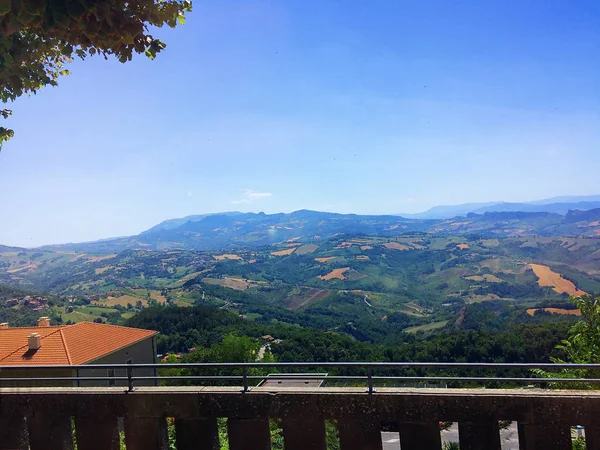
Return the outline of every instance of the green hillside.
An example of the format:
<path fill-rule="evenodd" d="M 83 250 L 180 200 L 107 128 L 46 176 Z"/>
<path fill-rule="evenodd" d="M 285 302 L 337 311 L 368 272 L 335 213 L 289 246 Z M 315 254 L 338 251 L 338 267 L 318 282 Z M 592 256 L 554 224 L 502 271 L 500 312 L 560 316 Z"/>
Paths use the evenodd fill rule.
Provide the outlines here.
<path fill-rule="evenodd" d="M 481 325 L 471 318 L 484 314 L 491 315 L 484 323 L 486 327 L 500 327 L 504 322 L 519 323 L 556 319 L 569 320 L 570 316 L 559 317 L 540 308 L 570 309 L 569 295 L 578 292 L 600 292 L 600 239 L 576 237 L 495 237 L 406 233 L 395 237 L 370 236 L 362 234 L 340 235 L 332 238 L 294 237 L 273 245 L 211 251 L 174 250 L 166 251 L 129 250 L 116 254 L 101 255 L 49 250 L 27 250 L 0 252 L 0 283 L 51 293 L 66 301 L 53 312 L 65 321 L 98 320 L 120 323 L 146 307 L 156 304 L 170 304 L 182 307 L 203 304 L 224 308 L 260 323 L 281 322 L 343 332 L 360 340 L 375 341 L 399 330 L 433 332 L 446 328 L 477 328 Z"/>

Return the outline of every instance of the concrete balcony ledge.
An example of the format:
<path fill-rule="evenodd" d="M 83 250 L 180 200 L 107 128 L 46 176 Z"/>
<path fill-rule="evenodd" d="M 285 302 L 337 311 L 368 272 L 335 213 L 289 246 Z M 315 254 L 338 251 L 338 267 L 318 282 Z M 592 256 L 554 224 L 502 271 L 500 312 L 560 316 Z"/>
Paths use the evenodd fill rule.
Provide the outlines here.
<path fill-rule="evenodd" d="M 140 387 L 129 393 L 121 387 L 78 388 L 72 387 L 51 387 L 46 388 L 0 388 L 0 450 L 15 449 L 47 450 L 73 448 L 73 440 L 77 442 L 78 450 L 118 450 L 119 419 L 123 418 L 127 450 L 161 450 L 165 448 L 167 418 L 174 418 L 178 450 L 218 449 L 217 418 L 227 418 L 230 450 L 266 450 L 270 448 L 269 419 L 282 419 L 285 450 L 308 449 L 325 450 L 325 419 L 337 420 L 341 450 L 369 450 L 382 448 L 381 433 L 382 423 L 399 431 L 402 450 L 441 450 L 439 421 L 458 421 L 461 450 L 480 449 L 501 449 L 497 420 L 518 421 L 520 446 L 524 449 L 571 449 L 571 425 L 585 426 L 588 449 L 600 449 L 600 391 L 568 391 L 533 389 L 435 389 L 381 388 L 369 395 L 364 388 L 277 388 L 257 387 L 243 394 L 238 387 Z M 73 438 L 72 422 L 76 426 Z"/>

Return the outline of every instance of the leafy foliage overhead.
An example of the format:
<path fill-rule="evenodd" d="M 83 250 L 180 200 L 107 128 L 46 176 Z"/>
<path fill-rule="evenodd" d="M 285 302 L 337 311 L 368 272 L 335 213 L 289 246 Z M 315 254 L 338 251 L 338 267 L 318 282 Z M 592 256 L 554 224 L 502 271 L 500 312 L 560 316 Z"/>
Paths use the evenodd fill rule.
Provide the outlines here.
<path fill-rule="evenodd" d="M 106 58 L 111 55 L 123 63 L 132 59 L 134 53 L 144 53 L 152 60 L 166 45 L 150 34 L 150 26 L 161 27 L 165 24 L 172 27 L 184 23 L 185 13 L 191 11 L 191 1 L 185 0 L 0 0 L 0 101 L 4 103 L 14 100 L 24 94 L 30 94 L 47 85 L 56 86 L 58 76 L 69 74 L 64 65 L 75 57 L 83 59 L 90 55 L 100 54 Z M 0 126 L 0 145 L 14 135 L 12 130 Z M 5 120 L 12 112 L 6 109 L 0 109 L 0 114 Z"/>

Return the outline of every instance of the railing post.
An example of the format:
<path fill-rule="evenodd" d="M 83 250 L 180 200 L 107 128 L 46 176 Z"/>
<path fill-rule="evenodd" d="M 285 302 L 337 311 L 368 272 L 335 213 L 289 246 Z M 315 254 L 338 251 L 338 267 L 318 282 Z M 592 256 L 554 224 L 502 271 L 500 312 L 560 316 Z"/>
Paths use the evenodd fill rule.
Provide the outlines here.
<path fill-rule="evenodd" d="M 167 430 L 165 417 L 138 417 L 136 413 L 129 412 L 125 417 L 125 442 L 127 450 L 165 450 L 167 447 Z"/>
<path fill-rule="evenodd" d="M 367 417 L 361 417 L 359 418 L 340 418 L 338 422 L 338 427 L 340 442 L 340 446 L 341 450 L 381 450 L 382 446 L 381 429 L 379 420 L 373 420 Z"/>
<path fill-rule="evenodd" d="M 284 446 L 285 450 L 303 450 L 307 449 L 322 450 L 326 450 L 326 435 L 324 418 L 316 416 L 315 417 L 299 418 L 287 418 L 283 419 L 283 427 Z"/>
<path fill-rule="evenodd" d="M 211 418 L 191 419 L 175 419 L 176 441 L 178 450 L 193 450 L 197 449 L 210 450 L 219 450 L 220 446 L 219 442 L 217 420 L 215 416 Z"/>
<path fill-rule="evenodd" d="M 270 450 L 270 427 L 268 418 L 255 418 L 251 419 L 237 418 L 229 418 L 227 422 L 228 429 L 229 445 L 230 450 Z"/>
<path fill-rule="evenodd" d="M 29 433 L 29 445 L 31 450 L 73 450 L 73 443 L 71 421 L 70 417 L 63 415 L 56 411 L 48 411 L 38 412 L 34 411 L 34 415 L 27 418 L 28 429 Z"/>
<path fill-rule="evenodd" d="M 17 450 L 29 450 L 26 424 L 25 421 L 25 417 L 21 416 L 18 412 L 16 412 L 9 416 L 4 412 L 0 419 L 0 449 L 2 450 L 6 449 Z"/>
<path fill-rule="evenodd" d="M 569 450 L 572 448 L 570 426 L 550 423 L 544 424 L 524 423 L 518 427 L 519 435 L 520 450 L 535 450 L 540 449 Z"/>
<path fill-rule="evenodd" d="M 367 369 L 367 377 L 368 387 L 367 392 L 370 394 L 372 394 L 377 391 L 373 388 L 372 369 L 370 366 Z"/>
<path fill-rule="evenodd" d="M 600 450 L 600 425 L 596 423 L 591 423 L 583 422 L 582 424 L 584 427 L 586 447 L 587 450 Z"/>
<path fill-rule="evenodd" d="M 127 367 L 128 390 L 128 392 L 133 392 L 134 388 L 133 375 L 133 367 Z M 128 359 L 126 364 L 132 365 L 133 363 L 132 359 Z"/>
<path fill-rule="evenodd" d="M 501 445 L 498 421 L 491 419 L 490 420 L 473 422 L 459 422 L 459 438 L 461 450 L 501 450 Z"/>
<path fill-rule="evenodd" d="M 242 392 L 245 393 L 249 391 L 250 390 L 248 382 L 248 370 L 247 366 L 243 366 L 242 370 L 243 372 L 242 376 L 243 380 L 243 388 Z"/>
<path fill-rule="evenodd" d="M 75 417 L 75 431 L 78 450 L 94 450 L 98 449 L 115 450 L 119 450 L 120 447 L 117 417 L 113 416 L 99 417 L 95 416 Z"/>
<path fill-rule="evenodd" d="M 441 450 L 441 438 L 439 426 L 439 422 L 435 421 L 436 422 L 400 422 L 399 425 L 401 450 Z"/>

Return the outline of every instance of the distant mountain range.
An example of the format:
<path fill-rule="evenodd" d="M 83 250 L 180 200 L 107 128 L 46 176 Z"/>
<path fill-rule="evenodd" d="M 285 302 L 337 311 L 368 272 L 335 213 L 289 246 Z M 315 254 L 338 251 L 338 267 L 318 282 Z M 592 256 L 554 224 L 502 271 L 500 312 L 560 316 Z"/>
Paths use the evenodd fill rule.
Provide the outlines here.
<path fill-rule="evenodd" d="M 600 195 L 593 196 L 563 196 L 528 202 L 521 203 L 501 202 L 469 203 L 457 205 L 449 205 L 435 206 L 424 212 L 413 214 L 398 214 L 403 217 L 418 219 L 447 219 L 472 213 L 481 214 L 488 212 L 549 212 L 564 215 L 570 210 L 587 210 L 600 208 Z"/>
<path fill-rule="evenodd" d="M 164 250 L 179 249 L 212 250 L 269 245 L 296 238 L 305 241 L 325 239 L 340 234 L 363 234 L 373 236 L 395 236 L 410 233 L 421 233 L 457 235 L 477 234 L 490 237 L 541 236 L 567 236 L 600 237 L 600 203 L 599 208 L 582 210 L 568 210 L 563 214 L 545 211 L 498 211 L 470 212 L 465 215 L 447 219 L 424 219 L 408 218 L 392 215 L 366 215 L 344 214 L 302 210 L 287 214 L 244 213 L 232 212 L 218 214 L 193 216 L 165 221 L 138 235 L 85 243 L 45 246 L 44 249 L 93 253 L 116 253 L 129 249 Z"/>

